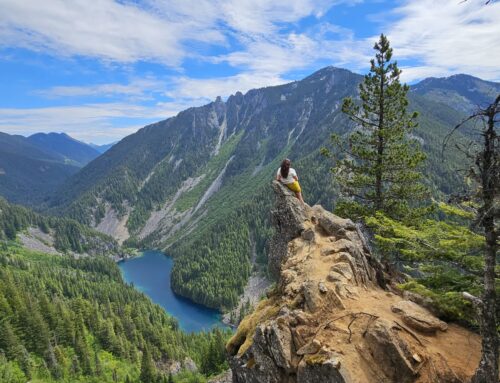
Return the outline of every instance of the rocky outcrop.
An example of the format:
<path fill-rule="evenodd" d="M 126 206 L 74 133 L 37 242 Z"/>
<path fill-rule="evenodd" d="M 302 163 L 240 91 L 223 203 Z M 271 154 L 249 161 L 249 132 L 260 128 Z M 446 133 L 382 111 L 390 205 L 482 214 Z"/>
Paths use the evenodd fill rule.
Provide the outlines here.
<path fill-rule="evenodd" d="M 230 370 L 219 375 L 209 379 L 208 382 L 209 383 L 232 383 L 232 371 Z"/>
<path fill-rule="evenodd" d="M 274 181 L 273 186 L 276 197 L 276 205 L 272 212 L 275 234 L 271 242 L 268 266 L 278 278 L 277 288 L 261 301 L 254 312 L 243 320 L 227 347 L 232 374 L 233 383 L 345 383 L 392 382 L 396 383 L 466 382 L 479 358 L 480 344 L 477 336 L 455 325 L 447 325 L 421 306 L 385 289 L 386 281 L 381 265 L 373 256 L 359 228 L 352 221 L 338 217 L 318 206 L 310 207 L 302 204 L 285 188 Z"/>
<path fill-rule="evenodd" d="M 273 186 L 274 191 L 278 197 L 276 200 L 275 207 L 271 212 L 271 218 L 275 233 L 270 242 L 269 263 L 269 269 L 272 275 L 279 276 L 280 265 L 282 261 L 287 255 L 288 242 L 301 235 L 305 230 L 304 224 L 307 218 L 305 211 L 299 200 L 295 198 L 286 198 L 292 196 L 292 193 L 285 189 L 278 183 L 274 181 Z"/>
<path fill-rule="evenodd" d="M 103 218 L 95 228 L 97 230 L 102 233 L 110 236 L 116 239 L 120 245 L 126 240 L 130 237 L 127 226 L 127 222 L 129 217 L 130 211 L 130 207 L 127 202 L 124 204 L 125 214 L 121 214 L 116 211 L 109 203 L 105 203 L 105 213 Z"/>
<path fill-rule="evenodd" d="M 413 302 L 405 300 L 397 303 L 391 307 L 392 311 L 396 313 L 401 314 L 403 322 L 404 322 L 411 327 L 422 332 L 433 333 L 439 330 L 446 331 L 448 327 L 446 323 L 433 316 L 429 311 Z"/>
<path fill-rule="evenodd" d="M 84 250 L 81 254 L 74 251 L 68 250 L 65 252 L 77 258 L 80 257 L 101 255 L 111 256 L 116 260 L 127 258 L 131 255 L 127 253 L 111 238 L 104 236 L 97 232 L 91 233 L 80 232 L 77 241 Z M 47 234 L 37 227 L 29 227 L 25 232 L 21 232 L 18 236 L 19 240 L 24 247 L 31 250 L 52 254 L 63 254 L 64 252 L 56 247 L 56 234 L 54 230 L 50 230 Z"/>

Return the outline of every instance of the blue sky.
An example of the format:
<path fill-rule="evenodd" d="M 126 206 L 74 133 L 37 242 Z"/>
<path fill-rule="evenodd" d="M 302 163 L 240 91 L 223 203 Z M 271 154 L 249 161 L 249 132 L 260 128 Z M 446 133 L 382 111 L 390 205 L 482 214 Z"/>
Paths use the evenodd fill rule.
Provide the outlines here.
<path fill-rule="evenodd" d="M 356 0 L 240 0 L 236 1 L 188 0 L 95 0 L 0 0 L 0 132 L 27 135 L 37 132 L 63 131 L 86 142 L 107 143 L 121 138 L 149 123 L 169 117 L 186 108 L 205 104 L 219 95 L 225 98 L 236 92 L 300 79 L 327 65 L 343 67 L 359 73 L 367 72 L 373 44 L 380 32 L 387 34 L 394 48 L 394 55 L 403 69 L 403 80 L 412 83 L 431 76 L 442 77 L 457 73 L 468 73 L 487 80 L 500 81 L 500 1 L 485 5 L 485 0 L 416 0 L 412 1 Z"/>

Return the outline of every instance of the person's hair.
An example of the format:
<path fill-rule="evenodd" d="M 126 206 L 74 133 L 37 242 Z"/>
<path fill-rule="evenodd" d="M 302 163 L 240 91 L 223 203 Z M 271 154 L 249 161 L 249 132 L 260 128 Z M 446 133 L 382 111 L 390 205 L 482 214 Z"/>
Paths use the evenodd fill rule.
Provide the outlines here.
<path fill-rule="evenodd" d="M 280 172 L 282 177 L 285 178 L 287 178 L 289 173 L 289 170 L 291 165 L 291 161 L 288 159 L 284 159 L 281 164 Z"/>

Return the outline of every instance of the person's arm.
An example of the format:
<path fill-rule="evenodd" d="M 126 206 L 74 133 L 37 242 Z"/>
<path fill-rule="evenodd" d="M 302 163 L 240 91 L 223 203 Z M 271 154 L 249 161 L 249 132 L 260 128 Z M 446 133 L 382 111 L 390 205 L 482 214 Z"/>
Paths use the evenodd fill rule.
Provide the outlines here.
<path fill-rule="evenodd" d="M 278 171 L 276 175 L 276 179 L 277 181 L 281 181 L 281 174 L 279 170 Z"/>

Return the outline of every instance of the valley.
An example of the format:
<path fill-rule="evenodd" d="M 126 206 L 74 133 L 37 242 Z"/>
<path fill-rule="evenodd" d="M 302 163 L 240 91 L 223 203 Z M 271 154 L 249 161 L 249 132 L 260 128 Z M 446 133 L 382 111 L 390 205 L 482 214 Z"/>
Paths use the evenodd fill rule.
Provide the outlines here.
<path fill-rule="evenodd" d="M 320 148 L 328 144 L 331 133 L 347 135 L 354 127 L 339 110 L 343 97 L 356 94 L 356 87 L 363 77 L 343 69 L 328 66 L 301 80 L 278 86 L 252 90 L 244 94 L 238 92 L 223 102 L 220 98 L 207 105 L 182 111 L 176 116 L 145 127 L 124 139 L 64 183 L 47 204 L 47 212 L 69 216 L 111 235 L 126 245 L 160 249 L 169 252 L 175 260 L 172 276 L 172 285 L 175 292 L 203 305 L 225 311 L 235 306 L 251 273 L 250 249 L 255 247 L 257 264 L 266 265 L 267 243 L 271 230 L 267 215 L 272 203 L 268 186 L 282 158 L 289 156 L 298 170 L 307 203 L 320 203 L 328 209 L 333 209 L 338 192 L 327 173 L 330 165 L 319 153 Z M 457 172 L 464 156 L 457 150 L 440 151 L 444 137 L 474 104 L 486 102 L 491 94 L 500 90 L 500 85 L 463 75 L 425 80 L 411 87 L 409 95 L 409 110 L 419 111 L 419 125 L 415 132 L 427 156 L 424 172 L 433 197 L 438 199 L 457 192 L 463 177 Z M 467 138 L 458 132 L 453 139 L 458 143 Z M 455 101 L 448 104 L 444 95 Z"/>
<path fill-rule="evenodd" d="M 0 0 L 0 383 L 500 383 L 500 51 L 500 0 L 318 0 L 171 0 L 29 1 Z"/>
<path fill-rule="evenodd" d="M 160 252 L 154 251 L 144 251 L 139 255 L 131 259 L 125 260 L 118 263 L 123 275 L 124 281 L 145 294 L 155 303 L 164 308 L 166 312 L 178 321 L 180 329 L 188 333 L 192 332 L 209 331 L 216 327 L 224 328 L 225 327 L 222 323 L 220 313 L 215 310 L 208 309 L 184 298 L 176 296 L 171 288 L 170 281 L 173 262 L 171 258 Z"/>
<path fill-rule="evenodd" d="M 258 321 L 274 320 L 277 301 L 284 300 L 288 306 L 303 305 L 298 285 L 286 286 L 288 298 L 277 295 L 283 287 L 270 267 L 277 252 L 272 244 L 277 222 L 270 217 L 275 202 L 270 185 L 283 158 L 290 157 L 298 173 L 307 203 L 333 209 L 340 194 L 329 171 L 332 164 L 319 153 L 333 133 L 347 137 L 355 128 L 339 108 L 344 97 L 357 96 L 356 88 L 363 77 L 343 69 L 328 66 L 298 82 L 239 93 L 197 108 L 190 108 L 171 118 L 139 129 L 81 167 L 83 163 L 39 149 L 30 151 L 37 161 L 72 164 L 77 170 L 38 196 L 35 211 L 0 199 L 0 254 L 5 282 L 0 283 L 0 303 L 14 316 L 0 330 L 7 338 L 0 346 L 11 359 L 27 353 L 30 365 L 43 360 L 47 369 L 5 364 L 8 373 L 30 374 L 40 380 L 48 376 L 64 379 L 71 376 L 93 376 L 104 381 L 144 380 L 145 367 L 153 365 L 159 379 L 172 379 L 176 382 L 199 381 L 227 370 L 230 365 L 239 377 L 255 374 L 246 370 L 261 350 L 247 351 Z M 427 156 L 424 181 L 434 199 L 442 200 L 456 192 L 463 181 L 457 170 L 465 157 L 456 149 L 441 153 L 441 144 L 452 126 L 462 119 L 474 103 L 486 102 L 492 93 L 500 91 L 500 85 L 465 76 L 445 78 L 425 80 L 411 88 L 409 109 L 419 111 L 419 126 L 414 134 Z M 441 316 L 474 326 L 473 315 L 454 290 L 443 299 L 434 295 L 432 279 L 423 278 L 421 283 L 397 286 L 433 297 Z M 454 229 L 459 231 L 472 250 L 480 247 L 480 239 L 461 225 L 441 227 L 445 240 L 435 244 L 437 253 L 444 242 L 455 246 Z M 309 265 L 306 274 L 324 286 L 323 248 L 336 236 L 316 242 L 314 266 Z M 391 227 L 390 240 L 404 232 L 384 217 L 370 218 L 371 230 L 382 230 L 375 239 L 380 241 Z M 30 286 L 45 286 L 37 293 L 23 290 L 21 299 L 12 294 L 14 280 Z M 382 303 L 393 306 L 400 296 L 392 291 L 390 300 L 379 291 L 371 295 Z M 308 369 L 292 355 L 287 368 L 301 375 Z M 21 138 L 3 137 L 11 153 L 13 145 L 29 145 Z M 462 265 L 461 252 L 457 264 L 479 270 L 478 260 L 466 258 Z M 319 350 L 318 363 L 334 356 L 330 346 Z M 463 343 L 463 331 L 456 325 L 448 336 Z M 22 324 L 28 307 L 35 311 L 35 321 Z M 339 293 L 357 302 L 359 296 L 347 288 Z M 457 132 L 452 142 L 463 143 L 470 137 Z M 283 270 L 282 281 L 290 282 L 294 264 L 291 271 Z M 302 237 L 300 258 L 308 259 L 305 243 Z M 40 336 L 26 337 L 32 328 L 40 328 Z M 282 312 L 276 320 L 284 316 L 293 328 L 295 319 Z M 236 333 L 224 323 L 242 323 Z M 351 303 L 359 311 L 368 302 Z M 472 374 L 469 368 L 458 370 L 463 376 Z M 308 211 L 307 225 L 317 219 Z M 324 236 L 324 229 L 315 226 L 316 235 Z M 281 375 L 279 355 L 273 362 Z M 478 338 L 474 337 L 474 354 L 478 354 Z M 382 312 L 393 320 L 396 316 L 379 307 Z M 349 349 L 347 357 L 357 358 L 355 351 Z M 433 368 L 424 370 L 429 377 L 436 373 Z M 450 270 L 451 278 L 466 283 Z M 434 216 L 444 217 L 447 211 L 438 211 Z M 429 229 L 442 224 L 429 221 Z M 270 364 L 268 373 L 273 375 L 275 366 Z M 367 267 L 372 282 L 375 272 Z M 363 376 L 376 376 L 366 369 Z M 301 280 L 308 289 L 311 283 Z"/>

